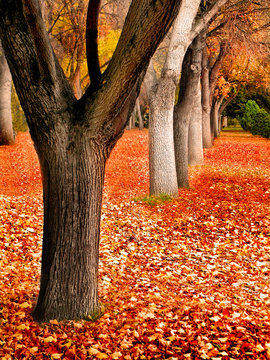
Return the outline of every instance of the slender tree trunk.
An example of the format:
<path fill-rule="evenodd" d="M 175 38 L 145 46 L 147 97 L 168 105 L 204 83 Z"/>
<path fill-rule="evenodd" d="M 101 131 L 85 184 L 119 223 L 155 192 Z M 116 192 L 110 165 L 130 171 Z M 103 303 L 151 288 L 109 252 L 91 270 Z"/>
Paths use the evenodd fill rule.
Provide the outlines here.
<path fill-rule="evenodd" d="M 218 138 L 219 133 L 219 129 L 218 120 L 219 116 L 218 115 L 218 103 L 217 99 L 213 99 L 213 103 L 211 111 L 211 136 L 213 141 L 217 136 Z"/>
<path fill-rule="evenodd" d="M 144 124 L 141 112 L 139 97 L 138 97 L 136 101 L 136 108 L 138 116 L 139 124 L 139 130 L 143 130 L 144 126 Z"/>
<path fill-rule="evenodd" d="M 175 155 L 177 167 L 176 166 L 177 174 L 177 180 L 179 188 L 184 187 L 189 187 L 188 168 L 188 135 L 189 121 L 188 117 L 184 115 L 186 110 L 184 104 L 181 106 L 176 107 L 174 117 L 174 144 L 178 144 L 175 147 Z"/>
<path fill-rule="evenodd" d="M 178 103 L 175 108 L 174 127 L 174 141 L 178 187 L 188 187 L 189 183 L 188 178 L 188 163 L 195 164 L 202 163 L 203 159 L 202 142 L 201 127 L 202 121 L 201 98 L 200 84 L 201 66 L 201 53 L 202 49 L 201 44 L 201 38 L 200 35 L 195 38 L 187 51 L 183 62 L 178 100 Z"/>
<path fill-rule="evenodd" d="M 15 140 L 12 123 L 11 102 L 12 79 L 8 64 L 5 57 L 0 45 L 0 51 L 2 54 L 0 57 L 0 145 L 9 145 L 14 144 Z"/>
<path fill-rule="evenodd" d="M 199 165 L 203 163 L 202 131 L 202 115 L 201 92 L 201 66 L 203 45 L 202 40 L 202 33 L 193 40 L 192 49 L 191 64 L 189 68 L 190 77 L 192 77 L 193 87 L 193 96 L 188 98 L 191 102 L 192 112 L 190 119 L 188 134 L 188 161 L 189 165 Z"/>
<path fill-rule="evenodd" d="M 206 48 L 206 44 L 202 55 L 202 75 L 201 79 L 202 105 L 202 130 L 203 144 L 203 148 L 211 148 L 212 146 L 211 128 L 210 123 L 210 114 L 211 110 L 210 105 L 210 97 L 209 78 L 208 57 Z"/>

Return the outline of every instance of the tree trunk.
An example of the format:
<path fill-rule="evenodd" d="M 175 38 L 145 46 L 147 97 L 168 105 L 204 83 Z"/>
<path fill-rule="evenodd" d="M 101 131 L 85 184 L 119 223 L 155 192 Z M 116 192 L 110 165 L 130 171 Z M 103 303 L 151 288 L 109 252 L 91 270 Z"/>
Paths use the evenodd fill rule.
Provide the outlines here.
<path fill-rule="evenodd" d="M 155 98 L 150 101 L 149 135 L 149 160 L 150 182 L 150 195 L 154 195 L 167 194 L 177 198 L 178 192 L 173 140 L 173 113 L 169 117 L 169 112 L 166 94 L 170 93 L 170 89 L 164 88 L 161 90 L 162 94 L 157 94 Z M 169 110 L 173 111 L 173 107 Z"/>
<path fill-rule="evenodd" d="M 190 119 L 188 134 L 188 161 L 189 165 L 199 165 L 203 163 L 202 131 L 202 115 L 201 92 L 201 73 L 202 49 L 202 33 L 194 39 L 192 43 L 192 47 L 191 64 L 189 68 L 189 76 L 193 84 L 193 96 L 188 98 L 191 103 L 192 113 Z"/>
<path fill-rule="evenodd" d="M 155 91 L 150 92 L 150 107 L 149 130 L 149 154 L 150 176 L 150 195 L 158 195 L 164 193 L 174 196 L 178 196 L 178 190 L 175 159 L 175 153 L 173 141 L 174 137 L 173 133 L 174 131 L 173 118 L 176 86 L 181 72 L 182 63 L 187 46 L 190 42 L 189 35 L 192 27 L 192 23 L 196 15 L 200 1 L 191 3 L 185 0 L 182 4 L 172 32 L 168 53 L 162 73 Z"/>
<path fill-rule="evenodd" d="M 212 142 L 211 132 L 210 119 L 210 114 L 211 110 L 210 105 L 210 97 L 209 78 L 208 57 L 206 48 L 206 44 L 205 47 L 203 51 L 202 60 L 202 74 L 201 83 L 202 91 L 201 89 L 202 95 L 202 128 L 203 144 L 203 148 L 211 148 L 213 143 Z"/>
<path fill-rule="evenodd" d="M 178 12 L 181 0 L 176 1 L 164 0 L 160 3 L 147 0 L 132 0 L 118 44 L 106 71 L 101 75 L 98 61 L 97 40 L 97 29 L 100 0 L 89 1 L 86 33 L 88 69 L 91 85 L 83 96 L 77 100 L 53 52 L 41 14 L 39 0 L 9 0 L 0 2 L 0 36 L 8 61 L 18 96 L 26 116 L 32 138 L 39 157 L 43 179 L 44 209 L 44 221 L 41 283 L 39 296 L 34 315 L 40 321 L 47 321 L 51 319 L 76 319 L 98 312 L 97 281 L 99 232 L 101 204 L 105 162 L 112 148 L 123 132 L 132 107 L 134 107 L 142 77 L 151 57 L 171 26 Z"/>
<path fill-rule="evenodd" d="M 182 103 L 182 108 L 178 107 L 175 111 L 174 118 L 174 136 L 175 152 L 177 176 L 177 182 L 179 188 L 185 187 L 189 187 L 188 168 L 188 137 L 189 119 L 184 115 L 186 110 L 187 110 Z"/>
<path fill-rule="evenodd" d="M 139 130 L 143 130 L 144 126 L 144 124 L 141 112 L 139 97 L 138 97 L 136 101 L 136 108 L 138 116 L 139 128 Z"/>
<path fill-rule="evenodd" d="M 56 138 L 54 150 L 53 146 L 44 154 L 43 147 L 36 142 L 43 178 L 44 200 L 44 224 L 41 284 L 39 296 L 34 315 L 37 320 L 46 321 L 50 319 L 82 318 L 98 311 L 98 260 L 101 205 L 105 163 L 106 157 L 102 147 L 89 141 L 87 137 L 78 132 L 73 138 L 73 143 L 59 143 Z M 61 137 L 65 132 L 64 127 L 61 132 Z"/>
<path fill-rule="evenodd" d="M 200 84 L 201 66 L 201 53 L 202 49 L 201 44 L 201 39 L 200 35 L 195 38 L 187 51 L 183 62 L 179 93 L 178 102 L 175 108 L 174 127 L 174 141 L 176 162 L 176 166 L 178 183 L 178 187 L 188 187 L 189 183 L 188 178 L 188 167 L 189 159 L 191 164 L 202 163 L 203 159 L 201 125 L 202 121 L 201 100 Z M 188 132 L 190 128 L 191 133 Z"/>
<path fill-rule="evenodd" d="M 0 57 L 0 145 L 10 145 L 14 144 L 15 140 L 12 123 L 11 103 L 11 99 L 12 79 L 8 64 L 5 57 L 0 45 L 0 53 L 2 50 L 2 54 Z"/>
<path fill-rule="evenodd" d="M 219 133 L 219 129 L 218 120 L 219 116 L 218 111 L 218 103 L 217 99 L 213 99 L 213 103 L 211 111 L 211 134 L 212 140 L 213 140 L 218 137 Z"/>

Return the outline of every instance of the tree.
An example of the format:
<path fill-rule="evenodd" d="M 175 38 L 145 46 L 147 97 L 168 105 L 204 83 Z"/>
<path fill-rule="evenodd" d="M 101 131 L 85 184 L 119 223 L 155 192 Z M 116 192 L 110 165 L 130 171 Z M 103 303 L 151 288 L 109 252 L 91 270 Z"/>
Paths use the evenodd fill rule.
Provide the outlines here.
<path fill-rule="evenodd" d="M 177 178 L 179 187 L 189 187 L 188 174 L 188 164 L 196 165 L 197 164 L 201 164 L 203 160 L 202 141 L 202 118 L 201 95 L 200 83 L 201 73 L 202 43 L 202 34 L 199 34 L 194 40 L 186 52 L 182 67 L 178 100 L 174 110 L 174 140 L 176 164 Z"/>
<path fill-rule="evenodd" d="M 152 89 L 150 99 L 149 143 L 150 184 L 150 195 L 158 195 L 164 193 L 177 197 L 178 195 L 178 189 L 181 185 L 177 180 L 176 172 L 175 153 L 174 148 L 179 146 L 174 144 L 174 137 L 173 122 L 175 99 L 175 94 L 181 71 L 183 59 L 186 51 L 188 47 L 193 40 L 207 25 L 210 20 L 227 0 L 217 0 L 200 16 L 194 21 L 196 15 L 201 1 L 196 1 L 192 2 L 185 0 L 183 2 L 172 32 L 168 53 L 158 82 Z"/>
<path fill-rule="evenodd" d="M 221 113 L 226 107 L 236 94 L 239 89 L 239 84 L 243 81 L 246 83 L 250 81 L 250 73 L 254 67 L 254 63 L 260 63 L 265 62 L 265 56 L 269 51 L 269 45 L 267 39 L 267 32 L 270 26 L 269 19 L 269 1 L 263 0 L 242 2 L 244 1 L 231 0 L 216 19 L 213 21 L 208 30 L 208 37 L 207 41 L 208 53 L 208 58 L 206 55 L 207 51 L 205 51 L 203 70 L 203 79 L 202 83 L 203 97 L 203 129 L 204 147 L 211 147 L 213 139 L 218 135 L 220 128 L 220 123 Z M 218 79 L 224 76 L 225 82 L 233 78 L 231 92 L 222 90 L 219 85 L 224 83 Z M 260 75 L 261 80 L 266 77 Z"/>
<path fill-rule="evenodd" d="M 15 142 L 15 138 L 13 130 L 12 122 L 11 103 L 12 78 L 6 58 L 1 46 L 0 44 L 0 145 L 10 145 Z"/>
<path fill-rule="evenodd" d="M 52 319 L 71 319 L 80 318 L 98 311 L 98 260 L 101 206 L 105 164 L 112 149 L 124 130 L 130 111 L 134 106 L 143 74 L 147 67 L 151 56 L 170 27 L 178 12 L 181 1 L 170 1 L 133 0 L 130 6 L 119 42 L 105 73 L 101 74 L 98 58 L 97 43 L 98 17 L 100 0 L 89 0 L 86 37 L 88 68 L 91 84 L 81 99 L 77 100 L 53 52 L 42 18 L 38 0 L 1 0 L 0 9 L 1 39 L 10 68 L 17 93 L 26 116 L 30 131 L 39 159 L 43 179 L 44 221 L 42 262 L 40 292 L 33 316 L 40 321 L 46 321 Z"/>

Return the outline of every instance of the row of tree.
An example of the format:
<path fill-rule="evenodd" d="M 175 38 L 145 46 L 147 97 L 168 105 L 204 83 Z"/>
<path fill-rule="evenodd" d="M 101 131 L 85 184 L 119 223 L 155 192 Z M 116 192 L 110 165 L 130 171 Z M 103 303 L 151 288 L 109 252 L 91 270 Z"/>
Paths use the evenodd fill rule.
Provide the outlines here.
<path fill-rule="evenodd" d="M 78 318 L 98 311 L 98 259 L 100 219 L 105 163 L 112 149 L 126 127 L 148 68 L 146 80 L 152 84 L 149 88 L 150 118 L 150 158 L 151 190 L 153 194 L 165 193 L 177 196 L 179 187 L 188 185 L 187 168 L 188 160 L 192 163 L 202 163 L 202 138 L 206 147 L 211 145 L 215 134 L 218 130 L 217 120 L 223 94 L 215 91 L 221 64 L 229 48 L 237 18 L 242 19 L 246 13 L 246 4 L 252 5 L 251 17 L 256 17 L 265 0 L 243 2 L 234 0 L 178 0 L 172 1 L 132 0 L 123 27 L 119 40 L 110 60 L 100 65 L 97 42 L 98 36 L 98 17 L 102 4 L 100 0 L 89 0 L 88 10 L 84 1 L 80 0 L 75 3 L 67 1 L 52 2 L 45 7 L 36 0 L 0 0 L 0 35 L 3 48 L 20 102 L 25 114 L 32 138 L 39 158 L 43 181 L 44 215 L 43 248 L 40 292 L 34 315 L 39 320 Z M 150 60 L 158 46 L 165 37 L 175 19 L 166 60 L 158 80 L 155 76 Z M 86 20 L 86 40 L 84 45 L 81 28 Z M 68 30 L 62 25 L 67 15 L 72 27 Z M 255 32 L 266 24 L 260 15 Z M 212 41 L 217 43 L 216 49 L 209 43 L 212 32 L 216 34 Z M 84 72 L 84 46 L 86 50 L 87 76 Z M 175 92 L 179 88 L 178 99 L 175 105 Z M 119 2 L 109 2 L 110 6 L 119 5 Z M 49 22 L 44 23 L 44 12 Z M 118 31 L 116 20 L 114 30 Z M 59 62 L 55 54 L 61 57 Z M 57 5 L 57 12 L 52 10 Z M 73 36 L 66 35 L 71 32 Z"/>

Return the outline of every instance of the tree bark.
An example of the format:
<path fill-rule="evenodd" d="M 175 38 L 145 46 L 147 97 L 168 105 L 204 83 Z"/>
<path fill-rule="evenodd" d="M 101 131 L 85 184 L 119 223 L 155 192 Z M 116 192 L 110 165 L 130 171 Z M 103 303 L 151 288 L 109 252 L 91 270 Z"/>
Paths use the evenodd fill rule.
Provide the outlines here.
<path fill-rule="evenodd" d="M 42 321 L 57 318 L 70 318 L 74 319 L 98 312 L 98 261 L 101 205 L 105 163 L 107 156 L 106 151 L 101 145 L 91 141 L 78 129 L 72 134 L 67 132 L 65 126 L 58 128 L 59 134 L 54 134 L 55 141 L 50 140 L 50 150 L 45 153 L 41 150 L 44 146 L 36 142 L 43 177 L 44 199 L 44 224 L 41 284 L 38 301 L 34 313 L 35 319 Z M 63 138 L 63 133 L 67 139 L 72 135 L 73 142 L 64 141 L 60 143 L 56 136 Z"/>
<path fill-rule="evenodd" d="M 8 64 L 0 44 L 0 53 L 2 52 L 0 59 L 0 145 L 11 145 L 15 143 L 15 137 L 14 135 L 12 122 L 11 101 L 12 79 Z"/>
<path fill-rule="evenodd" d="M 143 130 L 144 126 L 144 124 L 141 112 L 139 97 L 138 97 L 136 101 L 136 109 L 138 117 L 138 120 L 139 130 Z"/>
<path fill-rule="evenodd" d="M 189 36 L 192 28 L 192 24 L 197 12 L 200 0 L 191 3 L 185 0 L 182 4 L 172 32 L 168 53 L 162 72 L 161 76 L 155 90 L 151 92 L 150 105 L 149 132 L 149 154 L 150 176 L 150 195 L 158 195 L 165 193 L 175 197 L 178 197 L 178 188 L 175 158 L 175 151 L 173 142 L 174 136 L 174 127 L 173 122 L 175 94 L 178 79 L 179 79 L 183 58 L 190 41 Z"/>
<path fill-rule="evenodd" d="M 188 161 L 189 165 L 201 165 L 203 162 L 202 132 L 202 115 L 201 92 L 201 66 L 203 45 L 202 33 L 194 39 L 192 43 L 192 47 L 191 64 L 189 68 L 189 77 L 193 84 L 193 96 L 188 98 L 191 103 L 192 113 L 190 119 L 188 134 Z"/>
<path fill-rule="evenodd" d="M 95 73 L 90 69 L 90 76 L 93 82 L 81 99 L 77 100 L 57 60 L 50 44 L 37 0 L 9 0 L 0 2 L 0 13 L 1 39 L 8 61 L 18 96 L 26 116 L 32 138 L 39 157 L 43 181 L 44 213 L 44 232 L 42 256 L 42 268 L 40 292 L 34 315 L 39 321 L 47 321 L 51 319 L 76 319 L 98 312 L 98 290 L 97 285 L 99 229 L 101 204 L 105 162 L 116 142 L 123 132 L 139 91 L 142 77 L 152 55 L 170 27 L 178 12 L 181 1 L 169 1 L 133 0 L 117 47 L 110 63 L 104 74 Z M 89 6 L 96 6 L 100 0 L 90 0 Z M 87 54 L 93 54 L 93 49 Z"/>

